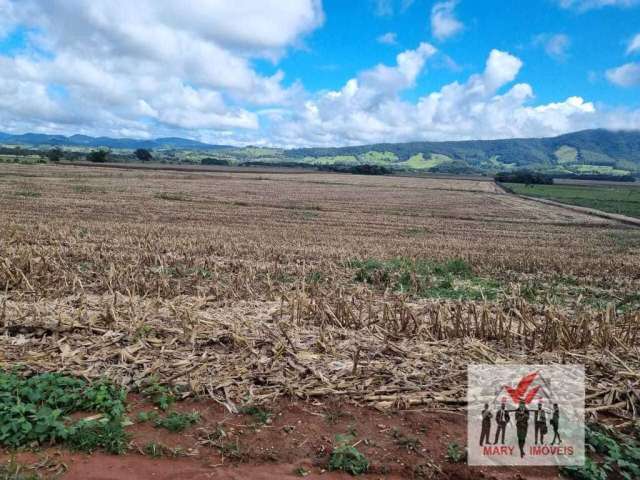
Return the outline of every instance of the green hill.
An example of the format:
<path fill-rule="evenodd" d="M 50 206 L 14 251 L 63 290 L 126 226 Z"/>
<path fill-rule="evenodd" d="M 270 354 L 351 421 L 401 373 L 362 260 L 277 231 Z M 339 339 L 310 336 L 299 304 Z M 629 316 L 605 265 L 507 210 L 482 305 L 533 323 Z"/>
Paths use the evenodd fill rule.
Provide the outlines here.
<path fill-rule="evenodd" d="M 430 142 L 389 143 L 349 147 L 327 148 L 305 148 L 285 151 L 284 156 L 288 161 L 305 158 L 305 164 L 317 159 L 327 159 L 350 156 L 363 163 L 376 154 L 385 155 L 392 167 L 420 171 L 473 172 L 492 173 L 498 171 L 519 169 L 523 168 L 561 174 L 587 174 L 640 175 L 640 131 L 587 130 L 549 138 Z"/>

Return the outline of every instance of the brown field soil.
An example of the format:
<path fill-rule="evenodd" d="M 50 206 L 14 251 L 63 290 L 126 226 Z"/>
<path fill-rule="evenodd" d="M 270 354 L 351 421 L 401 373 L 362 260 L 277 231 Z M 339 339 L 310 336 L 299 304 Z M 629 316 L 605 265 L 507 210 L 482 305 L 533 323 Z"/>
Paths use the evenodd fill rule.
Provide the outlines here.
<path fill-rule="evenodd" d="M 285 442 L 284 453 L 272 462 L 253 449 L 247 466 L 214 469 L 233 478 L 259 478 L 268 462 L 275 478 L 304 460 L 318 473 L 315 452 L 348 426 L 348 418 L 335 428 L 318 415 L 331 397 L 360 421 L 358 440 L 370 437 L 391 449 L 388 432 L 376 425 L 394 425 L 416 435 L 421 425 L 456 436 L 464 430 L 456 415 L 407 412 L 423 408 L 459 408 L 465 404 L 466 366 L 472 362 L 582 363 L 586 368 L 589 417 L 611 412 L 623 423 L 640 407 L 640 309 L 640 230 L 614 221 L 504 194 L 492 182 L 447 178 L 380 177 L 307 173 L 303 174 L 151 171 L 52 165 L 0 165 L 0 369 L 22 364 L 32 372 L 57 371 L 92 379 L 104 376 L 134 392 L 153 380 L 215 403 L 205 406 L 209 426 L 243 405 L 254 404 L 282 413 L 273 423 L 302 420 L 309 443 L 300 448 L 298 434 L 271 436 L 275 425 L 242 437 L 248 449 Z M 126 478 L 122 464 L 167 476 L 174 472 L 205 476 L 198 456 L 157 461 L 129 454 L 125 458 L 66 456 L 72 465 L 69 475 L 102 474 L 104 465 Z M 420 439 L 425 457 L 441 464 L 443 444 Z M 389 449 L 407 465 L 418 466 L 422 454 L 401 452 Z M 174 441 L 194 449 L 196 429 Z M 142 440 L 159 433 L 150 426 L 133 427 Z M 450 478 L 482 478 L 475 474 L 453 468 Z M 383 450 L 370 451 L 376 462 L 388 464 Z"/>

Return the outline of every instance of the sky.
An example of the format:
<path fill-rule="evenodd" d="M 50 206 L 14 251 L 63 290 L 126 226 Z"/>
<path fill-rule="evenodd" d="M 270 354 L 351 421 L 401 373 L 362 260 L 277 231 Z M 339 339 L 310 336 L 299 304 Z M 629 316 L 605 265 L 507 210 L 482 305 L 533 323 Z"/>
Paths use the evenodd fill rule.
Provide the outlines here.
<path fill-rule="evenodd" d="M 355 145 L 368 143 L 552 136 L 588 128 L 640 129 L 640 0 L 262 0 L 4 0 L 0 0 L 0 131 L 10 133 L 31 132 L 141 138 L 180 136 L 218 144 L 294 147 Z"/>

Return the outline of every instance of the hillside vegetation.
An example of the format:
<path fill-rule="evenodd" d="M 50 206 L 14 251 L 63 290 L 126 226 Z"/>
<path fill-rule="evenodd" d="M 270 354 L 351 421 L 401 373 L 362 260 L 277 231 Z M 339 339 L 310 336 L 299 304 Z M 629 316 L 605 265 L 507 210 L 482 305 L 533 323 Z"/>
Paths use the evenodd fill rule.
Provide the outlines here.
<path fill-rule="evenodd" d="M 268 165 L 318 167 L 334 167 L 341 170 L 367 165 L 383 167 L 392 171 L 442 173 L 471 173 L 491 175 L 495 173 L 526 169 L 550 174 L 556 177 L 589 176 L 608 176 L 613 177 L 640 176 L 640 131 L 586 130 L 550 138 L 394 143 L 385 143 L 350 147 L 283 149 L 251 146 L 241 147 L 208 144 L 182 138 L 164 138 L 152 140 L 115 139 L 106 137 L 70 136 L 35 134 L 13 135 L 0 133 L 4 161 L 13 161 L 23 153 L 33 154 L 35 149 L 42 151 L 55 147 L 64 148 L 66 159 L 74 160 L 87 155 L 98 147 L 110 149 L 109 161 L 136 161 L 132 153 L 137 149 L 152 149 L 155 162 L 218 165 Z"/>

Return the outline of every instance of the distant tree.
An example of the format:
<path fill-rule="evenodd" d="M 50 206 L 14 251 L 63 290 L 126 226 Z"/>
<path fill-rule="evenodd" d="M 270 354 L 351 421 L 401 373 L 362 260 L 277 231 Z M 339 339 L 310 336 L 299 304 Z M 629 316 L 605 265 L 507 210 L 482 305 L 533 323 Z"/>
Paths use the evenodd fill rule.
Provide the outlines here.
<path fill-rule="evenodd" d="M 109 151 L 105 150 L 100 149 L 102 150 L 96 150 L 89 153 L 86 157 L 87 161 L 99 163 L 103 163 L 107 162 Z"/>
<path fill-rule="evenodd" d="M 49 150 L 46 155 L 49 161 L 57 163 L 58 162 L 64 158 L 64 153 L 60 148 L 56 147 Z"/>
<path fill-rule="evenodd" d="M 152 152 L 147 149 L 139 148 L 134 151 L 134 155 L 138 160 L 143 161 L 151 161 L 153 158 Z"/>
<path fill-rule="evenodd" d="M 549 185 L 554 183 L 552 176 L 543 174 L 542 173 L 525 170 L 518 170 L 520 171 L 506 172 L 500 172 L 495 175 L 495 181 L 503 183 L 522 183 L 528 185 Z"/>

